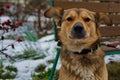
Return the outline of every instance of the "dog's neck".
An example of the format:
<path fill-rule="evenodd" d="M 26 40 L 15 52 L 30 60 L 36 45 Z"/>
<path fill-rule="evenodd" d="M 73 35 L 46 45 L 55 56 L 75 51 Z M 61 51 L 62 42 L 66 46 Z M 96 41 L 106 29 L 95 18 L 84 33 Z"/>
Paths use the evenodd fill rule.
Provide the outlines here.
<path fill-rule="evenodd" d="M 77 52 L 78 51 L 72 53 L 80 55 L 82 54 L 83 55 L 84 54 L 88 54 L 90 52 L 94 53 L 98 48 L 99 46 L 99 44 L 97 44 L 93 46 L 92 47 L 87 49 L 83 49 Z"/>

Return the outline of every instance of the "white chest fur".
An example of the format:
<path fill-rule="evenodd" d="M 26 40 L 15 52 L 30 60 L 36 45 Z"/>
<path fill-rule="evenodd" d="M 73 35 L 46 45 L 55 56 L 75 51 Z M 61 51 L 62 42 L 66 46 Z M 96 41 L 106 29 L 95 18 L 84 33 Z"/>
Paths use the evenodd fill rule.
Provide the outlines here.
<path fill-rule="evenodd" d="M 71 65 L 71 71 L 75 72 L 75 75 L 79 76 L 83 79 L 81 80 L 95 80 L 95 76 L 94 72 L 90 69 L 86 67 L 83 68 L 79 67 L 74 67 L 76 66 L 72 67 Z"/>

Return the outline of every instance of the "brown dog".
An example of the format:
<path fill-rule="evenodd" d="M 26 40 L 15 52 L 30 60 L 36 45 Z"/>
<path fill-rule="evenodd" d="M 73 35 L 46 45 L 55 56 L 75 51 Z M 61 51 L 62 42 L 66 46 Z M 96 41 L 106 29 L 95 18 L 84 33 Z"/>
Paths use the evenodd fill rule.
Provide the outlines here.
<path fill-rule="evenodd" d="M 99 30 L 98 23 L 103 22 L 106 24 L 111 25 L 111 21 L 109 17 L 103 13 L 98 13 L 90 11 L 86 9 L 81 8 L 79 9 L 75 8 L 64 10 L 62 8 L 58 7 L 54 7 L 49 9 L 45 12 L 45 16 L 49 18 L 54 18 L 58 26 L 61 26 L 61 29 L 59 33 L 60 41 L 61 41 L 63 46 L 62 48 L 61 55 L 61 59 L 62 65 L 60 69 L 60 71 L 59 80 L 108 80 L 108 75 L 105 62 L 104 61 L 104 53 L 100 47 L 99 46 L 100 36 L 101 38 Z"/>

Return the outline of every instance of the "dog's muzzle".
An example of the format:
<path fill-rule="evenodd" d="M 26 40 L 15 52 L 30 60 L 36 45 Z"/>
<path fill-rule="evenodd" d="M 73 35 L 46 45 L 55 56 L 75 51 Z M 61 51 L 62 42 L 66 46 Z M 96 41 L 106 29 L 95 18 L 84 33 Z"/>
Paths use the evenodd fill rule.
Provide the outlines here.
<path fill-rule="evenodd" d="M 76 23 L 73 27 L 71 31 L 71 37 L 75 39 L 79 39 L 84 38 L 86 34 L 85 31 L 84 27 L 83 27 L 82 23 Z"/>

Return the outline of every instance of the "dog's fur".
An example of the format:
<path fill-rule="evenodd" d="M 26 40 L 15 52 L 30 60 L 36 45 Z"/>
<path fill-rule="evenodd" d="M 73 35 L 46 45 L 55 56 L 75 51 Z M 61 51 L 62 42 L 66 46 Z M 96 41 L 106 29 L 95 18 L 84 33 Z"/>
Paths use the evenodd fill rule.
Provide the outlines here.
<path fill-rule="evenodd" d="M 54 18 L 57 25 L 62 27 L 59 33 L 59 38 L 63 46 L 62 48 L 61 55 L 61 59 L 62 65 L 60 69 L 60 71 L 59 80 L 108 80 L 108 75 L 105 62 L 104 61 L 104 51 L 99 47 L 97 47 L 97 49 L 93 51 L 91 51 L 87 53 L 81 54 L 82 50 L 86 49 L 90 49 L 96 45 L 100 44 L 99 43 L 99 40 L 101 36 L 99 31 L 99 27 L 98 26 L 100 22 L 103 22 L 108 25 L 111 25 L 111 21 L 109 17 L 106 14 L 102 13 L 93 12 L 86 9 L 81 8 L 79 9 L 75 8 L 64 10 L 62 8 L 58 7 L 54 7 L 47 10 L 46 9 L 45 16 L 49 18 Z M 73 26 L 74 28 L 76 24 L 82 26 L 83 32 L 80 28 L 81 32 L 79 34 L 78 32 L 80 31 L 74 33 L 73 30 Z M 75 54 L 76 51 L 79 54 Z"/>

